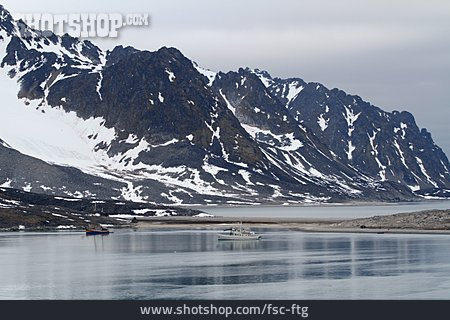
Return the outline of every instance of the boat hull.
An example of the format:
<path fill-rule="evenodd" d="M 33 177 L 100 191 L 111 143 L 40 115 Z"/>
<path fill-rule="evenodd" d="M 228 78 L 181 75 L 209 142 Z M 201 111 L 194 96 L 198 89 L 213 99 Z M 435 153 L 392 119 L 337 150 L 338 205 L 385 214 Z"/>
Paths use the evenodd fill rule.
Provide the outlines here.
<path fill-rule="evenodd" d="M 85 232 L 86 230 L 86 235 L 106 235 L 110 233 L 110 231 L 108 230 L 94 230 L 86 229 Z"/>
<path fill-rule="evenodd" d="M 253 240 L 257 240 L 261 239 L 261 236 L 259 235 L 250 235 L 246 236 L 234 235 L 221 234 L 220 236 L 219 234 L 218 240 L 225 240 L 240 241 Z"/>

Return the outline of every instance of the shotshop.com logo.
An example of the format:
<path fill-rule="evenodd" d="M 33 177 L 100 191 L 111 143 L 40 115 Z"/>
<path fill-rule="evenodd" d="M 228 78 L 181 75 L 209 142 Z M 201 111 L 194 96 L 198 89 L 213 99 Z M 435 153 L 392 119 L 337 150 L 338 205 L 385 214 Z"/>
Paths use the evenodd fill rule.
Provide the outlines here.
<path fill-rule="evenodd" d="M 17 14 L 13 15 L 19 20 L 20 19 L 29 27 L 19 24 L 19 31 L 22 37 L 26 38 L 33 37 L 49 37 L 55 34 L 63 34 L 67 33 L 73 37 L 90 38 L 99 37 L 104 38 L 109 37 L 114 38 L 118 37 L 120 29 L 126 26 L 150 26 L 150 19 L 148 14 L 113 14 L 99 13 L 71 14 L 49 14 L 29 13 L 27 14 Z"/>

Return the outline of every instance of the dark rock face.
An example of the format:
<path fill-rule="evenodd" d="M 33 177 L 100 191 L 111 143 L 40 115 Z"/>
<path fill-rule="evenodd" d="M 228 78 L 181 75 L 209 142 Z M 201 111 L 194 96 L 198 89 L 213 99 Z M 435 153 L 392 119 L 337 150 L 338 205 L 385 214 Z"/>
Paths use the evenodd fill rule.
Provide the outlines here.
<path fill-rule="evenodd" d="M 69 156 L 56 166 L 43 150 L 26 149 L 0 136 L 0 185 L 53 194 L 86 196 L 163 203 L 270 203 L 359 200 L 409 200 L 415 198 L 413 191 L 433 188 L 433 194 L 450 187 L 449 162 L 442 150 L 434 144 L 429 133 L 419 129 L 410 113 L 389 113 L 336 89 L 329 90 L 317 83 L 307 83 L 300 79 L 277 79 L 260 70 L 241 69 L 236 72 L 213 74 L 200 68 L 176 49 L 164 47 L 155 52 L 141 51 L 128 47 L 117 46 L 113 51 L 104 52 L 90 42 L 67 36 L 41 37 L 25 26 L 20 26 L 32 37 L 18 38 L 18 23 L 1 7 L 0 44 L 4 50 L 0 59 L 1 71 L 19 84 L 16 92 L 1 92 L 10 97 L 17 94 L 17 103 L 42 112 L 42 119 L 49 120 L 54 110 L 61 110 L 58 121 L 73 123 L 75 135 L 86 144 L 89 154 L 83 154 L 90 162 L 86 165 Z M 53 149 L 64 149 L 71 146 L 58 146 Z"/>
<path fill-rule="evenodd" d="M 409 193 L 402 187 L 394 186 L 390 183 L 384 183 L 367 178 L 357 169 L 349 165 L 325 145 L 300 122 L 295 117 L 285 105 L 288 101 L 284 98 L 278 97 L 270 91 L 270 87 L 266 88 L 254 71 L 240 69 L 237 73 L 231 72 L 225 74 L 219 73 L 213 85 L 217 93 L 225 99 L 234 113 L 241 123 L 253 136 L 266 156 L 271 160 L 273 170 L 280 169 L 282 179 L 314 189 L 314 194 L 326 195 L 332 190 L 343 195 L 353 194 L 370 198 L 390 198 L 401 197 L 401 193 Z M 370 188 L 361 189 L 362 185 L 370 186 Z M 296 88 L 296 84 L 291 87 Z"/>
<path fill-rule="evenodd" d="M 413 116 L 407 112 L 386 112 L 364 101 L 360 97 L 349 95 L 338 89 L 329 90 L 320 84 L 314 83 L 306 83 L 300 79 L 273 79 L 265 73 L 270 82 L 269 89 L 303 125 L 308 127 L 313 134 L 341 159 L 371 177 L 386 181 L 393 181 L 408 185 L 414 189 L 441 188 L 448 188 L 450 179 L 447 157 L 439 147 L 435 145 L 429 133 L 424 129 L 420 130 L 417 126 Z M 289 101 L 286 97 L 288 90 L 283 90 L 294 83 L 298 83 L 304 88 Z"/>

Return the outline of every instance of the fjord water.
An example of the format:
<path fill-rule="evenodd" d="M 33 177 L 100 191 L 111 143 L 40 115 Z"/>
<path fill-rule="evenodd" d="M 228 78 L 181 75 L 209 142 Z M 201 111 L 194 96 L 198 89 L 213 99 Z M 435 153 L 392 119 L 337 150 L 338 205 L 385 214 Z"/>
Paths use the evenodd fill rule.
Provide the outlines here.
<path fill-rule="evenodd" d="M 308 233 L 275 229 L 260 229 L 264 239 L 257 241 L 229 242 L 216 240 L 219 230 L 123 229 L 107 236 L 88 236 L 80 232 L 33 233 L 0 233 L 0 299 L 450 299 L 450 235 L 343 234 L 323 233 Z"/>
<path fill-rule="evenodd" d="M 252 206 L 230 207 L 201 207 L 200 209 L 208 213 L 218 216 L 232 217 L 267 218 L 273 217 L 282 218 L 309 218 L 322 219 L 332 218 L 336 219 L 347 218 L 360 218 L 371 217 L 377 215 L 388 215 L 400 213 L 439 209 L 450 209 L 450 200 L 435 200 L 433 201 L 393 203 L 361 204 L 357 205 L 353 204 L 306 205 L 272 206 Z"/>

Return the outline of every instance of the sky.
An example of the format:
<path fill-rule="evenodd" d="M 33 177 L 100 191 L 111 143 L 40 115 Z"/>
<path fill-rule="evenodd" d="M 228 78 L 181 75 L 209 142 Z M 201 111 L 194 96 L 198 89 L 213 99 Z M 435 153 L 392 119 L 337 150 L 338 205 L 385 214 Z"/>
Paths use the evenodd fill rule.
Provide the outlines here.
<path fill-rule="evenodd" d="M 436 142 L 450 158 L 450 136 L 448 128 L 450 120 L 450 0 L 419 1 L 415 0 L 237 0 L 218 1 L 210 0 L 115 0 L 105 1 L 79 0 L 72 2 L 57 0 L 0 0 L 12 14 L 17 13 L 146 13 L 150 15 L 151 26 L 127 27 L 121 30 L 118 38 L 91 40 L 104 49 L 110 49 L 117 45 L 130 45 L 139 49 L 153 51 L 163 46 L 174 46 L 203 67 L 216 71 L 236 70 L 240 67 L 260 68 L 277 77 L 299 77 L 308 82 L 319 82 L 331 89 L 336 87 L 352 94 L 356 94 L 386 111 L 405 110 L 413 114 L 419 127 L 426 127 L 431 133 Z"/>

